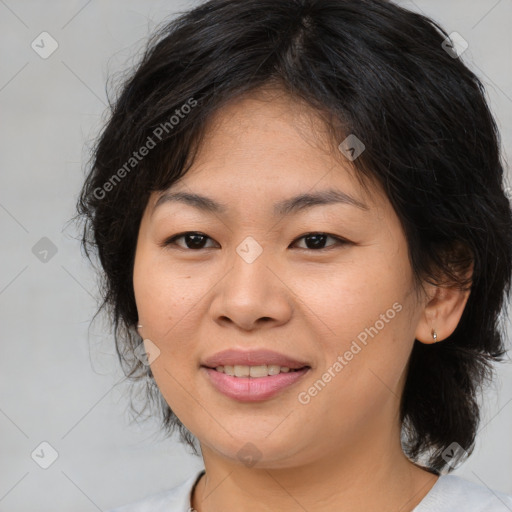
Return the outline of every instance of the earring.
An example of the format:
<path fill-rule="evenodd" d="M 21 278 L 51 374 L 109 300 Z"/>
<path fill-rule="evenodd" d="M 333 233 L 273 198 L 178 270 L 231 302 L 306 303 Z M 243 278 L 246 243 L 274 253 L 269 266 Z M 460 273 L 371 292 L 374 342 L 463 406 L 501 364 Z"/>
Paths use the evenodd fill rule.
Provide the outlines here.
<path fill-rule="evenodd" d="M 437 342 L 437 334 L 435 330 L 433 329 L 432 328 L 431 334 L 434 341 L 435 342 Z"/>

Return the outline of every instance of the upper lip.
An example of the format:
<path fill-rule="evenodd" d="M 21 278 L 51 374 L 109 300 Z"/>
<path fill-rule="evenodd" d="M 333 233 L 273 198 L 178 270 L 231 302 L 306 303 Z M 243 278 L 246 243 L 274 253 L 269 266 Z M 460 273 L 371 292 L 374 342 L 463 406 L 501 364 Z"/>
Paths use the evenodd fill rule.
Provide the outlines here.
<path fill-rule="evenodd" d="M 202 365 L 208 367 L 213 368 L 227 365 L 231 366 L 238 365 L 250 366 L 269 365 L 278 365 L 283 367 L 287 367 L 291 369 L 298 369 L 309 365 L 305 362 L 297 360 L 285 355 L 269 350 L 263 350 L 265 349 L 245 351 L 233 349 L 223 350 L 208 357 L 203 361 Z"/>

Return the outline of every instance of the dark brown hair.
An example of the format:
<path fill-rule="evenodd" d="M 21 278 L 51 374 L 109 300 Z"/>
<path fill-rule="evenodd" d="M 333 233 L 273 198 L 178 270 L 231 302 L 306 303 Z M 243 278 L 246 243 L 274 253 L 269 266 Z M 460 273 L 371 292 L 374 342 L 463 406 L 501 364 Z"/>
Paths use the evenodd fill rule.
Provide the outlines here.
<path fill-rule="evenodd" d="M 132 379 L 151 378 L 151 371 L 133 355 L 141 340 L 135 329 L 138 318 L 132 280 L 134 256 L 140 220 L 151 192 L 168 188 L 188 170 L 204 132 L 205 123 L 225 102 L 269 84 L 279 84 L 290 96 L 306 102 L 319 112 L 328 113 L 346 132 L 364 141 L 366 150 L 352 163 L 357 171 L 381 184 L 401 221 L 407 237 L 411 264 L 416 278 L 438 282 L 441 276 L 460 287 L 471 286 L 471 293 L 458 327 L 449 338 L 431 346 L 415 341 L 401 404 L 404 452 L 413 460 L 427 456 L 427 466 L 434 472 L 445 466 L 444 450 L 454 441 L 471 453 L 479 421 L 478 390 L 491 373 L 491 364 L 505 354 L 498 318 L 511 285 L 512 209 L 502 187 L 503 174 L 498 130 L 486 102 L 482 83 L 455 55 L 445 50 L 446 33 L 434 21 L 384 0 L 211 0 L 176 18 L 155 34 L 140 62 L 122 85 L 117 98 L 111 102 L 111 114 L 95 146 L 92 164 L 79 199 L 78 212 L 84 221 L 83 246 L 88 256 L 95 251 L 101 265 L 103 304 L 112 318 L 118 354 L 126 374 Z M 154 388 L 149 387 L 150 397 L 161 405 L 163 425 L 170 432 L 177 427 L 184 441 L 192 445 L 193 438 Z M 463 279 L 464 271 L 473 263 L 472 280 Z"/>

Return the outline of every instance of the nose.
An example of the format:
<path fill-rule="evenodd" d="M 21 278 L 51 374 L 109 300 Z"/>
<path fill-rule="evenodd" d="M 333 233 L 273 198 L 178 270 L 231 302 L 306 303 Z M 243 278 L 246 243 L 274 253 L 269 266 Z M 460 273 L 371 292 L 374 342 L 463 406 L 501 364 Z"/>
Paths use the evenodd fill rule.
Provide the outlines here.
<path fill-rule="evenodd" d="M 286 278 L 272 259 L 267 257 L 264 251 L 257 259 L 251 262 L 245 260 L 237 254 L 232 267 L 216 287 L 216 294 L 211 304 L 211 312 L 213 320 L 222 326 L 233 325 L 244 331 L 250 331 L 261 328 L 270 328 L 285 324 L 291 317 L 293 310 L 292 293 L 286 283 Z"/>

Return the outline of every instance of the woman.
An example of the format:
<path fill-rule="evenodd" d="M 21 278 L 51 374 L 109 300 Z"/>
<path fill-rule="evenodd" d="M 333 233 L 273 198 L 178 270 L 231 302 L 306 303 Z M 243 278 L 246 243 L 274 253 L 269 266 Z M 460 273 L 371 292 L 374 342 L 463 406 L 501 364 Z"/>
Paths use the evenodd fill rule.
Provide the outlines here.
<path fill-rule="evenodd" d="M 125 82 L 95 149 L 94 161 L 78 205 L 86 221 L 83 242 L 88 252 L 97 250 L 104 278 L 104 302 L 116 329 L 116 346 L 127 376 L 148 383 L 148 397 L 162 407 L 163 426 L 169 433 L 175 430 L 203 458 L 205 469 L 177 487 L 116 511 L 339 511 L 512 511 L 512 497 L 448 474 L 472 451 L 479 422 L 478 392 L 505 351 L 498 321 L 511 282 L 512 212 L 503 188 L 498 134 L 478 79 L 458 58 L 457 45 L 433 21 L 383 0 L 212 0 L 177 18 L 156 35 L 132 76 Z"/>

